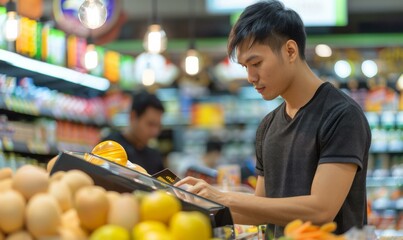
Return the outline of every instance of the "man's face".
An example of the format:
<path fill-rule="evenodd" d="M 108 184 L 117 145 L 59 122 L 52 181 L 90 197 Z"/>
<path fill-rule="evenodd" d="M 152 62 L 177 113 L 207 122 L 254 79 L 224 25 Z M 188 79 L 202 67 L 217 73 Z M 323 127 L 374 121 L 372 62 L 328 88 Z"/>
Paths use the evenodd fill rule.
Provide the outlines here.
<path fill-rule="evenodd" d="M 237 47 L 237 58 L 239 63 L 246 68 L 248 76 L 248 82 L 252 84 L 259 94 L 260 93 L 265 100 L 271 100 L 282 94 L 286 90 L 290 83 L 289 70 L 285 61 L 286 58 L 283 47 L 279 53 L 274 53 L 267 44 L 255 43 L 252 46 L 250 40 L 246 39 Z"/>
<path fill-rule="evenodd" d="M 141 142 L 142 144 L 147 145 L 150 140 L 158 136 L 160 132 L 161 128 L 161 123 L 163 112 L 157 109 L 152 107 L 148 107 L 142 115 L 138 117 L 137 115 L 132 116 L 132 131 L 137 141 Z"/>

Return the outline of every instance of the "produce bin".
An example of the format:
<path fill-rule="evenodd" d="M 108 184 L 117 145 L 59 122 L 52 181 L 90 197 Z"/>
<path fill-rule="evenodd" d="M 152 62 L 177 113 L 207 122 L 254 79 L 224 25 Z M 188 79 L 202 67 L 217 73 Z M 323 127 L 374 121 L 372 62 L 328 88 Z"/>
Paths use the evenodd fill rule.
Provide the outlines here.
<path fill-rule="evenodd" d="M 90 153 L 61 152 L 50 173 L 51 175 L 59 171 L 66 171 L 74 169 L 78 169 L 86 173 L 91 176 L 95 184 L 101 186 L 107 190 L 119 192 L 132 192 L 135 190 L 139 190 L 148 192 L 156 190 L 164 190 L 176 196 L 181 200 L 183 211 L 198 211 L 209 217 L 215 236 L 220 235 L 221 238 L 223 234 L 228 235 L 228 232 L 231 232 L 231 240 L 234 236 L 234 229 L 232 217 L 229 208 L 220 204 L 186 191 L 183 189 L 166 183 L 142 173 L 131 169 Z M 97 164 L 84 160 L 89 158 L 97 160 Z"/>

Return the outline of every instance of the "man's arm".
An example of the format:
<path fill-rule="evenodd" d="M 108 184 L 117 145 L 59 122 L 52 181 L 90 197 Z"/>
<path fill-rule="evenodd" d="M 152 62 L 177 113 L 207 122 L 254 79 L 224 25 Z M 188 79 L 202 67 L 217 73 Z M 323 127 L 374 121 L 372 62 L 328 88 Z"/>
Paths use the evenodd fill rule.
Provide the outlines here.
<path fill-rule="evenodd" d="M 295 219 L 309 220 L 316 224 L 322 224 L 333 220 L 341 207 L 348 193 L 354 179 L 357 169 L 357 165 L 353 164 L 339 163 L 325 163 L 318 166 L 312 185 L 310 195 L 285 198 L 268 198 L 240 193 L 232 192 L 221 192 L 207 184 L 206 182 L 193 178 L 185 178 L 176 185 L 187 183 L 193 186 L 188 189 L 188 191 L 198 194 L 229 207 L 234 214 L 235 222 L 244 224 L 257 225 L 270 223 L 284 226 L 291 221 Z M 258 189 L 256 193 L 261 194 L 263 189 Z M 264 186 L 261 178 L 260 185 Z"/>
<path fill-rule="evenodd" d="M 233 218 L 234 222 L 235 222 L 238 224 L 249 224 L 254 222 L 255 221 L 255 217 L 253 216 L 248 216 L 244 214 L 240 213 L 237 212 L 232 209 L 231 210 L 231 214 Z M 265 197 L 265 187 L 264 180 L 263 176 L 258 176 L 255 191 L 255 196 L 261 197 Z"/>

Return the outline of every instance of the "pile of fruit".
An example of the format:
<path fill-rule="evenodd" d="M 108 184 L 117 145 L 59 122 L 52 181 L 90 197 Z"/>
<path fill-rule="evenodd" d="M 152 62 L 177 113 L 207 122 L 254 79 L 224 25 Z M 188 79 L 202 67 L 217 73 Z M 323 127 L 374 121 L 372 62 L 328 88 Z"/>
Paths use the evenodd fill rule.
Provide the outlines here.
<path fill-rule="evenodd" d="M 79 170 L 73 170 L 65 172 L 60 171 L 50 176 L 44 169 L 30 165 L 25 165 L 14 173 L 9 169 L 0 169 L 0 239 L 15 240 L 22 239 L 27 240 L 34 239 L 89 240 L 112 239 L 128 240 L 132 239 L 141 240 L 180 240 L 184 239 L 205 240 L 210 239 L 212 231 L 209 219 L 200 212 L 189 212 L 181 211 L 181 203 L 176 197 L 163 191 L 156 191 L 149 193 L 119 193 L 112 191 L 107 191 L 99 186 L 95 186 L 93 180 L 85 173 Z"/>
<path fill-rule="evenodd" d="M 336 230 L 337 225 L 333 222 L 326 223 L 321 226 L 314 225 L 309 221 L 304 222 L 298 219 L 287 224 L 284 230 L 284 235 L 286 235 L 278 240 L 345 240 L 346 238 L 341 235 L 339 236 L 332 233 Z"/>

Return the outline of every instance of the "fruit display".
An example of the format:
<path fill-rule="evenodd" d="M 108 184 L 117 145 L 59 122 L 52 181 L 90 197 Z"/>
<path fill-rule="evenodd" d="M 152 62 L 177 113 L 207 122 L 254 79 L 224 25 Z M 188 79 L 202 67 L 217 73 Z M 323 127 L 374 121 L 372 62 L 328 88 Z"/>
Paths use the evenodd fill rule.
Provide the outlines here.
<path fill-rule="evenodd" d="M 184 239 L 207 240 L 212 238 L 212 229 L 209 218 L 200 212 L 182 211 L 181 201 L 173 195 L 162 190 L 150 192 L 120 193 L 106 190 L 102 187 L 95 185 L 90 176 L 80 170 L 60 171 L 49 176 L 45 169 L 30 165 L 26 165 L 13 172 L 8 169 L 1 169 L 0 190 L 0 239 L 24 239 L 97 240 L 105 239 L 136 240 L 179 240 Z"/>
<path fill-rule="evenodd" d="M 339 236 L 331 233 L 335 231 L 337 226 L 335 222 L 331 222 L 321 225 L 323 226 L 318 226 L 313 224 L 309 221 L 303 222 L 300 218 L 287 224 L 284 230 L 284 237 L 279 238 L 279 240 L 319 240 L 321 239 L 326 240 L 347 240 L 346 236 L 341 235 Z"/>
<path fill-rule="evenodd" d="M 125 150 L 120 144 L 114 141 L 110 140 L 106 140 L 101 142 L 94 147 L 91 152 L 94 155 L 99 156 L 106 159 L 139 172 L 149 175 L 145 169 L 139 165 L 133 163 L 129 161 Z M 86 160 L 94 164 L 99 165 L 103 164 L 103 161 L 89 154 L 86 154 L 85 157 Z"/>

